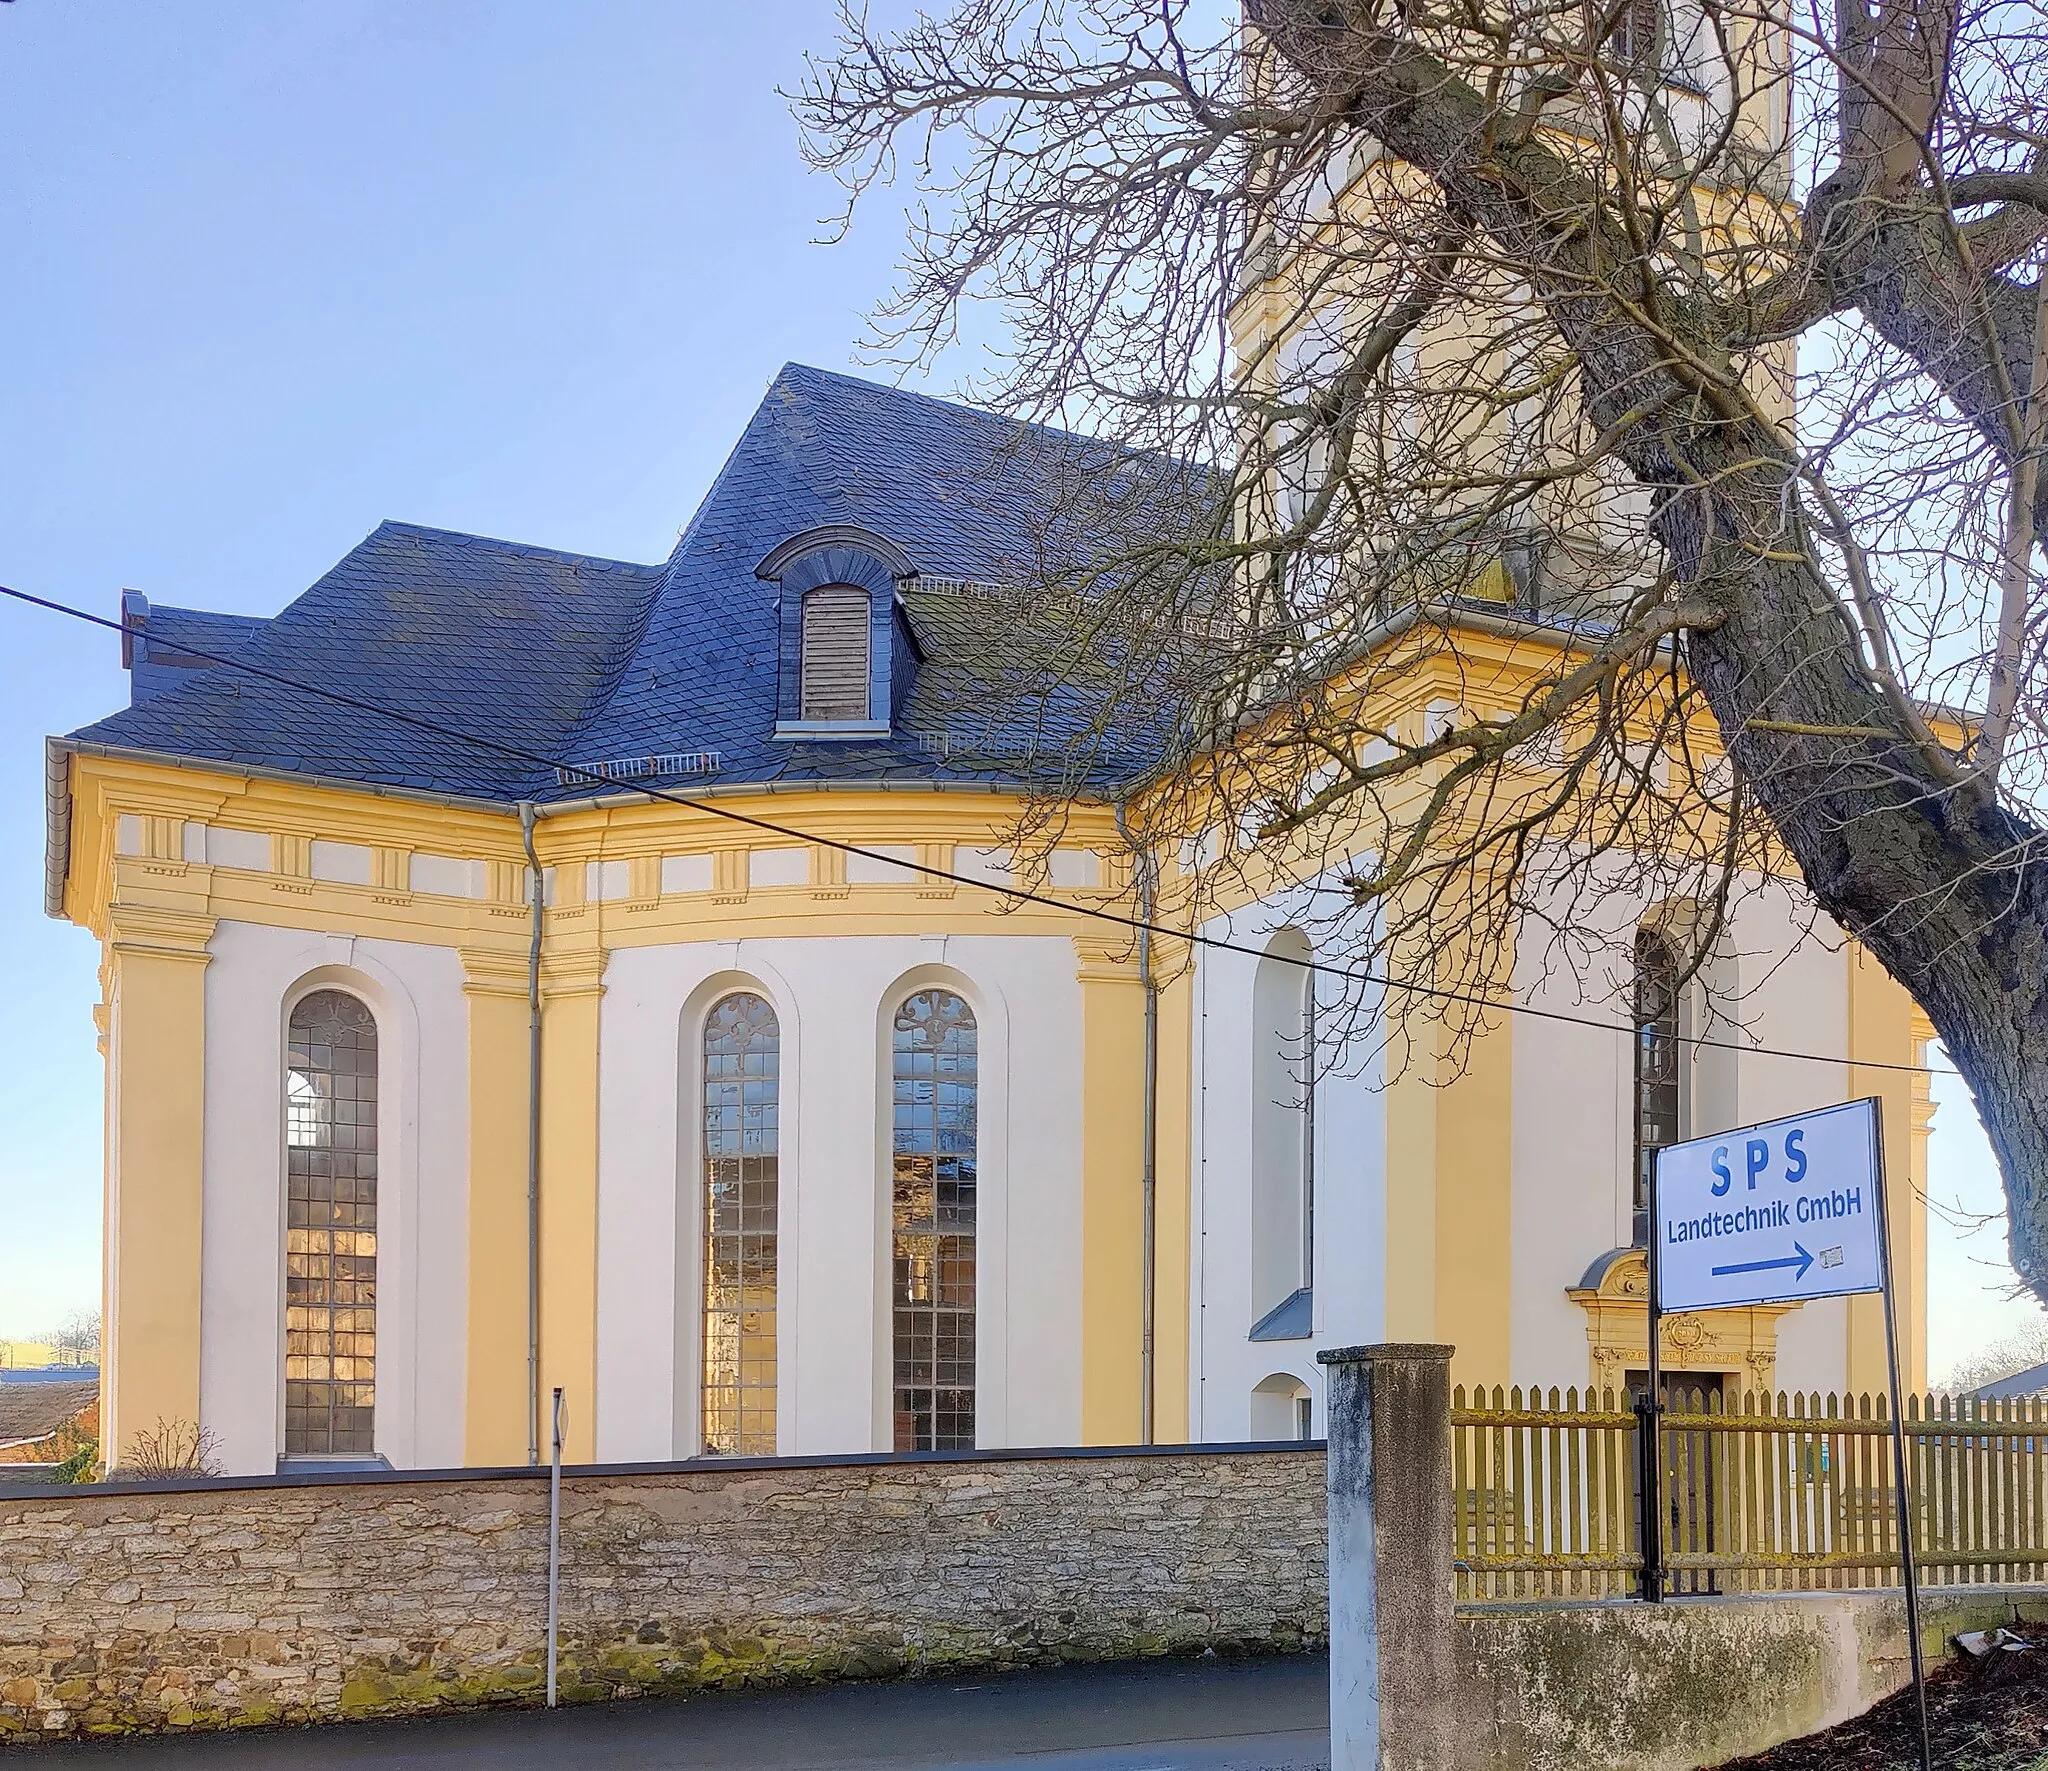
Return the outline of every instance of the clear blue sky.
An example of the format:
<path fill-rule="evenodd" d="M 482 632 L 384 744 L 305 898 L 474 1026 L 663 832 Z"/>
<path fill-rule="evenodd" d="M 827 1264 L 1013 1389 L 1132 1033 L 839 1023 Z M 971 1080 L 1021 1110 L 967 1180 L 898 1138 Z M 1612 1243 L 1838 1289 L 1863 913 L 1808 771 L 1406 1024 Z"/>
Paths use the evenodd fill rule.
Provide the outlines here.
<path fill-rule="evenodd" d="M 787 358 L 854 370 L 862 316 L 889 287 L 900 216 L 878 206 L 846 245 L 813 244 L 837 191 L 804 172 L 777 84 L 790 85 L 832 22 L 823 0 L 752 6 L 640 0 L 359 0 L 320 5 L 16 2 L 0 22 L 0 582 L 113 614 L 123 585 L 165 602 L 271 614 L 386 516 L 643 561 L 664 556 L 775 370 Z M 101 1071 L 92 1033 L 96 950 L 90 935 L 43 918 L 41 740 L 118 706 L 126 696 L 114 636 L 0 607 L 0 927 L 6 930 L 8 1013 L 0 1019 L 0 1336 L 33 1334 L 99 1297 Z M 2015 1315 L 1998 1303 L 2000 1232 L 1964 1239 L 1936 1230 L 1936 1366 Z M 1943 1108 L 1937 1193 L 1996 1209 L 1991 1169 L 1960 1096 Z"/>

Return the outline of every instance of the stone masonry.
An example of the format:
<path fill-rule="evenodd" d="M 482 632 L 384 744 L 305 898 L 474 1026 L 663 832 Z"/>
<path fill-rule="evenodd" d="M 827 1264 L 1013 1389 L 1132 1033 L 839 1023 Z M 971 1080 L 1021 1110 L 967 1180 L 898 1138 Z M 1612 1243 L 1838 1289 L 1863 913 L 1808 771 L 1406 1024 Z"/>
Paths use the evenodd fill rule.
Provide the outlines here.
<path fill-rule="evenodd" d="M 1324 1463 L 1319 1447 L 1245 1450 L 733 1461 L 724 1465 L 566 1475 L 564 1490 L 561 1686 L 568 1701 L 723 1686 L 1180 1652 L 1285 1650 L 1320 1645 L 1326 1633 Z M 0 1742 L 147 1729 L 194 1729 L 401 1712 L 538 1697 L 544 1670 L 547 1485 L 540 1472 L 263 1482 L 0 1498 Z"/>

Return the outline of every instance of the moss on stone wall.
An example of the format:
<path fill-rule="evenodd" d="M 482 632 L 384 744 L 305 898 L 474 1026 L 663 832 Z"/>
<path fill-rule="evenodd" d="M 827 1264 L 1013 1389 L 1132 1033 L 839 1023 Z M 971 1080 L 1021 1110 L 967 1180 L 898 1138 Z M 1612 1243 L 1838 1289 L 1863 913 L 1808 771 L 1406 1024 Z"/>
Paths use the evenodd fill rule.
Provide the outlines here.
<path fill-rule="evenodd" d="M 1325 1627 L 1321 1455 L 1278 1449 L 1174 1455 L 812 1464 L 569 1478 L 564 1486 L 561 1692 L 566 1701 L 1179 1652 L 1288 1649 L 1321 1643 Z M 210 1728 L 537 1701 L 544 1682 L 545 1484 L 501 1478 L 209 1489 L 0 1502 L 0 1739 Z"/>
<path fill-rule="evenodd" d="M 1905 1682 L 1910 1666 L 1903 1601 L 1896 1593 L 1848 1592 L 1678 1600 L 1661 1606 L 1616 1602 L 1474 1608 L 1459 1617 L 1460 1771 L 1587 1771 L 1599 1767 L 1629 1767 L 1633 1771 L 1690 1771 L 1822 1729 L 1861 1711 Z M 2048 1604 L 2037 1592 L 1982 1588 L 1929 1593 L 1923 1607 L 1923 1639 L 1929 1656 L 1939 1657 L 1954 1632 L 2013 1620 L 2023 1607 Z"/>

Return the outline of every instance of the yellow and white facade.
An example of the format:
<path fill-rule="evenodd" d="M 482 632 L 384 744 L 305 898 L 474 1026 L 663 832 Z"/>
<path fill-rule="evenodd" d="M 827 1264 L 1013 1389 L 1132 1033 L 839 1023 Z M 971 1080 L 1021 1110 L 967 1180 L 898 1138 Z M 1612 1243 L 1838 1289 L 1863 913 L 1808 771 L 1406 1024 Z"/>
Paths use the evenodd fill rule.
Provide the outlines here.
<path fill-rule="evenodd" d="M 374 1280 L 363 1308 L 369 1444 L 333 1454 L 413 1468 L 521 1464 L 533 1450 L 535 1399 L 562 1390 L 570 1461 L 671 1461 L 705 1450 L 718 1336 L 750 1334 L 747 1377 L 782 1455 L 904 1446 L 902 1294 L 916 1261 L 904 1137 L 931 1090 L 902 1055 L 913 1001 L 966 1005 L 973 1073 L 939 1067 L 973 1171 L 967 1324 L 972 1444 L 985 1447 L 1265 1438 L 1321 1431 L 1319 1347 L 1385 1339 L 1452 1341 L 1459 1383 L 1618 1384 L 1643 1360 L 1645 1317 L 1633 1231 L 1630 1035 L 1502 1012 L 1454 1070 L 1321 1050 L 1312 1092 L 1300 1086 L 1307 877 L 1208 904 L 1195 930 L 1229 946 L 1155 940 L 1156 1086 L 1146 1088 L 1147 978 L 1129 929 L 1083 913 L 1137 907 L 1110 803 L 1078 796 L 1051 838 L 1018 848 L 1025 802 L 996 772 L 913 767 L 945 691 L 947 609 L 996 563 L 872 506 L 824 525 L 777 513 L 744 482 L 746 443 L 678 551 L 715 562 L 749 625 L 685 643 L 663 625 L 710 594 L 674 562 L 615 585 L 620 638 L 554 736 L 491 725 L 487 695 L 456 718 L 440 681 L 484 645 L 514 655 L 486 604 L 494 556 L 389 527 L 269 628 L 201 644 L 166 611 L 149 612 L 175 675 L 130 712 L 52 746 L 52 904 L 102 943 L 100 1028 L 107 1069 L 106 1444 L 123 1449 L 160 1419 L 205 1426 L 230 1473 L 288 1469 L 297 1175 L 326 1148 L 299 1121 L 308 1005 L 338 993 L 374 1023 Z M 1688 1122 L 1701 1131 L 1872 1092 L 1884 1097 L 1909 1381 L 1924 1381 L 1926 1088 L 1910 1071 L 1929 1033 L 1905 994 L 1849 945 L 1814 934 L 1790 884 L 1745 897 L 1722 978 L 1760 1044 L 1844 1060 L 1818 1064 L 1701 1048 L 1685 1074 Z M 742 1332 L 707 1292 L 729 1281 L 706 1237 L 716 1189 L 714 1020 L 740 998 L 768 1004 L 775 1025 L 772 1307 Z M 1738 1388 L 1876 1389 L 1884 1373 L 1876 1299 L 1668 1322 L 1665 1359 Z M 210 653 L 575 763 L 646 757 L 672 803 L 602 780 L 460 783 L 461 742 L 427 735 L 422 768 L 363 732 L 286 729 L 311 703 Z M 875 599 L 864 664 L 878 685 L 852 716 L 810 717 L 833 687 L 784 616 L 859 579 Z M 774 391 L 827 431 L 836 400 L 908 401 L 828 377 Z M 1605 1019 L 1529 956 L 1502 999 Z M 1206 856 L 1196 844 L 1162 854 L 1161 912 L 1181 901 Z M 1387 1002 L 1422 1053 L 1437 1049 L 1424 999 Z M 361 621 L 363 672 L 321 648 Z M 1649 907 L 1615 901 L 1616 950 Z M 892 643 L 918 678 L 890 687 L 882 665 Z M 1147 1284 L 1146 1125 L 1156 1136 Z M 522 803 L 546 901 L 535 919 Z M 590 749 L 599 702 L 624 734 Z M 681 690 L 656 718 L 621 700 Z M 446 580 L 414 577 L 416 559 L 459 562 Z M 907 428 L 953 422 L 916 401 Z M 1414 718 L 1437 692 L 1418 663 Z M 546 647 L 520 668 L 554 681 Z"/>

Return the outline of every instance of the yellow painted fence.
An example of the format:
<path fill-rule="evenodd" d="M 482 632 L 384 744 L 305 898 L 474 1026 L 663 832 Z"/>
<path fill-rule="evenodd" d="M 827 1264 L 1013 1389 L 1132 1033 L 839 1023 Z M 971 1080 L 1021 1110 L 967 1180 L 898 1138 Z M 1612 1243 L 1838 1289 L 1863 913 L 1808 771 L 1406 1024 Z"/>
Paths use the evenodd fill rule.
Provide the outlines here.
<path fill-rule="evenodd" d="M 1663 1558 L 1667 1593 L 1716 1593 L 1882 1587 L 1901 1580 L 1889 1415 L 1884 1397 L 1736 1395 L 1674 1386 L 1668 1390 L 1660 1442 Z M 1636 1404 L 1623 1393 L 1458 1389 L 1453 1396 L 1452 1451 L 1458 1597 L 1463 1602 L 1634 1595 L 1640 1585 L 1643 1443 Z M 2048 1559 L 2048 1399 L 1983 1402 L 1908 1397 L 1904 1423 L 1918 1565 L 1928 1584 L 2038 1580 Z"/>

